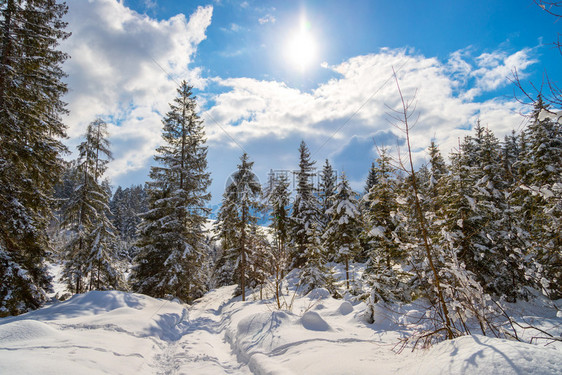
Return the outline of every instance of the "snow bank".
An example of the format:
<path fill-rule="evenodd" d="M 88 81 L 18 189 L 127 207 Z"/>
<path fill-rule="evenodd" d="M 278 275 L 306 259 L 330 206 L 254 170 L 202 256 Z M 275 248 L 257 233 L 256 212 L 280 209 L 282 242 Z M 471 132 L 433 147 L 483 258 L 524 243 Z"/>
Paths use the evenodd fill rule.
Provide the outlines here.
<path fill-rule="evenodd" d="M 552 347 L 533 345 L 520 342 L 493 338 L 477 335 L 462 337 L 452 340 L 439 343 L 421 356 L 418 366 L 412 368 L 419 374 L 495 374 L 499 375 L 516 374 L 532 374 L 537 375 L 560 374 L 562 369 L 562 352 Z"/>
<path fill-rule="evenodd" d="M 559 374 L 562 367 L 562 343 L 535 345 L 475 335 L 440 343 L 427 350 L 395 352 L 396 344 L 419 326 L 425 311 L 418 305 L 393 306 L 375 305 L 369 313 L 365 304 L 333 299 L 321 289 L 308 296 L 296 296 L 290 311 L 276 311 L 273 301 L 242 301 L 232 296 L 236 286 L 213 290 L 191 306 L 124 292 L 90 292 L 18 317 L 0 319 L 0 374 L 59 374 L 64 373 L 97 374 L 101 373 L 142 375 L 158 373 L 283 375 L 296 374 L 451 374 Z M 556 334 L 560 334 L 562 321 L 554 309 L 540 307 L 527 302 L 512 307 L 521 311 L 521 320 L 535 324 Z M 375 319 L 370 325 L 365 318 L 367 312 Z"/>
<path fill-rule="evenodd" d="M 399 355 L 394 350 L 401 338 L 405 337 L 421 325 L 426 312 L 415 305 L 396 306 L 391 309 L 381 304 L 375 305 L 372 313 L 376 322 L 369 324 L 365 321 L 366 305 L 336 300 L 320 292 L 297 298 L 291 311 L 276 311 L 274 305 L 261 302 L 233 302 L 222 311 L 226 316 L 227 338 L 233 349 L 255 374 L 373 374 L 443 374 L 559 374 L 562 363 L 562 349 L 560 345 L 542 346 L 475 335 L 460 338 L 438 344 L 428 350 L 410 351 L 406 349 Z M 547 318 L 545 324 L 555 327 L 550 320 L 557 318 Z"/>
<path fill-rule="evenodd" d="M 46 324 L 33 320 L 23 320 L 19 321 L 11 322 L 0 326 L 0 342 L 7 344 L 21 343 L 22 342 L 44 338 L 45 337 L 54 336 L 58 335 L 58 331 Z"/>
<path fill-rule="evenodd" d="M 0 374 L 60 374 L 65 373 L 90 374 L 109 373 L 113 374 L 154 373 L 155 351 L 159 344 L 154 338 L 163 336 L 170 337 L 175 331 L 175 324 L 180 319 L 183 306 L 178 303 L 154 299 L 143 295 L 112 291 L 101 292 L 97 291 L 76 295 L 64 302 L 54 304 L 20 316 L 0 319 Z"/>

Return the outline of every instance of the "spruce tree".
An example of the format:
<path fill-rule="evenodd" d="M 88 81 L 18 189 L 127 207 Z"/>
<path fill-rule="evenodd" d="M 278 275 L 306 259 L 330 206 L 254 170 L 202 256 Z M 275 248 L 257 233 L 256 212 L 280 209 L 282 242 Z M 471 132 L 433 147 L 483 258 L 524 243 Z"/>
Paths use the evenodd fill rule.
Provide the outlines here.
<path fill-rule="evenodd" d="M 465 265 L 467 270 L 473 273 L 486 292 L 513 300 L 524 293 L 522 286 L 528 284 L 525 277 L 524 244 L 520 235 L 522 231 L 514 219 L 514 212 L 509 203 L 507 195 L 508 187 L 504 178 L 500 144 L 491 131 L 483 128 L 478 123 L 475 127 L 475 135 L 466 137 L 461 146 L 461 152 L 453 157 L 452 173 L 445 186 L 443 208 L 443 223 L 446 228 L 444 233 L 451 233 L 447 242 L 457 249 L 458 259 Z"/>
<path fill-rule="evenodd" d="M 363 277 L 367 284 L 372 287 L 372 294 L 375 300 L 404 300 L 401 296 L 401 286 L 398 275 L 393 266 L 401 261 L 402 255 L 395 239 L 396 235 L 397 223 L 395 214 L 397 207 L 397 182 L 394 176 L 395 170 L 392 166 L 387 150 L 384 148 L 379 151 L 379 156 L 376 161 L 375 175 L 377 182 L 363 199 L 369 207 L 366 213 L 367 231 L 366 236 L 369 242 L 370 248 L 366 269 Z"/>
<path fill-rule="evenodd" d="M 142 185 L 128 187 L 123 189 L 120 185 L 116 190 L 110 202 L 111 216 L 111 221 L 115 227 L 121 243 L 122 255 L 130 260 L 137 255 L 137 249 L 134 243 L 138 240 L 137 233 L 138 226 L 141 221 L 140 215 L 146 212 L 148 208 L 146 192 Z"/>
<path fill-rule="evenodd" d="M 252 279 L 250 262 L 256 258 L 250 243 L 258 218 L 254 215 L 261 207 L 260 200 L 261 188 L 258 178 L 252 171 L 253 162 L 249 161 L 248 155 L 244 153 L 241 158 L 241 162 L 238 166 L 238 170 L 231 176 L 231 180 L 225 190 L 219 216 L 218 232 L 223 244 L 223 259 L 218 261 L 220 266 L 235 266 L 231 269 L 222 271 L 234 273 L 239 283 L 243 300 L 245 300 L 245 288 Z"/>
<path fill-rule="evenodd" d="M 320 177 L 320 182 L 318 192 L 318 198 L 320 210 L 319 213 L 319 218 L 322 231 L 324 231 L 331 219 L 331 215 L 326 211 L 331 207 L 330 199 L 335 192 L 337 183 L 337 178 L 336 174 L 327 158 L 324 165 Z"/>
<path fill-rule="evenodd" d="M 430 158 L 430 174 L 428 190 L 429 190 L 429 198 L 434 202 L 438 200 L 439 189 L 439 185 L 442 180 L 448 173 L 448 169 L 446 165 L 445 161 L 440 152 L 439 148 L 436 143 L 432 141 L 428 149 Z M 433 206 L 431 211 L 435 212 L 437 208 Z"/>
<path fill-rule="evenodd" d="M 77 182 L 76 187 L 64 208 L 62 226 L 72 231 L 71 237 L 64 249 L 64 257 L 65 261 L 63 276 L 67 283 L 68 287 L 76 293 L 80 293 L 87 290 L 113 288 L 118 288 L 121 283 L 121 278 L 115 266 L 116 257 L 114 227 L 108 218 L 110 190 L 108 184 L 99 182 L 105 171 L 107 164 L 111 157 L 107 131 L 107 124 L 100 119 L 96 119 L 88 125 L 84 141 L 78 146 L 79 154 L 75 178 Z"/>
<path fill-rule="evenodd" d="M 273 232 L 273 245 L 271 251 L 271 274 L 273 275 L 276 300 L 278 308 L 281 308 L 281 302 L 280 298 L 281 292 L 281 283 L 285 275 L 288 264 L 288 255 L 286 245 L 288 241 L 290 220 L 289 211 L 290 200 L 289 183 L 288 179 L 286 175 L 282 175 L 271 179 L 269 188 L 266 193 L 265 199 L 270 210 L 271 222 L 270 227 Z"/>
<path fill-rule="evenodd" d="M 369 237 L 367 234 L 370 230 L 369 224 L 368 224 L 370 212 L 370 204 L 368 201 L 368 194 L 372 187 L 377 184 L 376 169 L 376 163 L 373 161 L 369 170 L 366 181 L 359 208 L 362 216 L 362 231 L 359 239 L 361 246 L 361 252 L 357 256 L 357 262 L 366 262 L 368 259 L 372 249 Z"/>
<path fill-rule="evenodd" d="M 333 254 L 333 258 L 339 262 L 344 262 L 346 273 L 346 289 L 350 288 L 349 264 L 360 250 L 359 236 L 361 229 L 361 217 L 359 209 L 359 202 L 355 193 L 350 187 L 345 175 L 342 175 L 341 180 L 337 187 L 336 193 L 330 199 L 331 207 L 327 210 L 327 214 L 331 215 L 331 219 L 325 232 L 324 237 L 326 241 L 326 246 L 328 254 Z"/>
<path fill-rule="evenodd" d="M 297 173 L 297 184 L 295 200 L 293 205 L 291 219 L 290 237 L 292 250 L 291 257 L 291 268 L 299 268 L 307 262 L 307 246 L 312 246 L 317 247 L 317 243 L 319 239 L 312 238 L 312 233 L 320 234 L 319 221 L 319 205 L 313 184 L 314 170 L 314 166 L 315 162 L 310 159 L 310 153 L 304 141 L 302 141 L 299 148 L 299 170 Z"/>
<path fill-rule="evenodd" d="M 562 240 L 561 236 L 562 228 L 562 131 L 561 120 L 549 112 L 548 106 L 544 104 L 543 99 L 539 96 L 530 117 L 530 123 L 523 133 L 523 138 L 519 168 L 521 182 L 518 193 L 521 220 L 530 234 L 530 244 L 531 254 L 538 262 L 537 267 L 541 273 L 537 285 L 551 298 L 556 299 L 562 297 Z"/>
<path fill-rule="evenodd" d="M 170 105 L 170 110 L 164 118 L 162 136 L 165 143 L 156 149 L 155 161 L 159 164 L 151 168 L 150 175 L 151 181 L 147 183 L 149 210 L 141 216 L 143 220 L 139 227 L 140 236 L 137 244 L 139 251 L 131 277 L 134 291 L 157 297 L 172 296 L 189 302 L 203 294 L 206 289 L 206 278 L 199 272 L 209 250 L 204 227 L 209 210 L 205 203 L 211 198 L 207 190 L 211 182 L 210 175 L 207 171 L 207 147 L 202 122 L 196 112 L 196 99 L 192 92 L 192 87 L 183 81 L 177 91 L 177 96 Z"/>
<path fill-rule="evenodd" d="M 378 181 L 377 180 L 377 175 L 375 162 L 372 162 L 371 166 L 369 170 L 365 185 L 364 192 L 364 194 L 368 194 L 374 185 L 376 185 Z"/>
<path fill-rule="evenodd" d="M 318 222 L 313 222 L 306 226 L 304 251 L 303 255 L 304 263 L 300 268 L 299 277 L 299 287 L 302 287 L 303 294 L 307 294 L 314 289 L 319 288 L 326 288 L 335 296 L 334 279 L 332 274 L 326 265 L 326 252 L 321 239 L 321 235 Z"/>
<path fill-rule="evenodd" d="M 64 31 L 66 24 L 61 20 L 68 9 L 65 4 L 52 0 L 7 0 L 2 2 L 0 18 L 0 210 L 3 216 L 0 227 L 0 316 L 17 314 L 39 307 L 46 299 L 45 292 L 50 286 L 50 281 L 43 261 L 50 247 L 46 231 L 51 214 L 53 187 L 64 170 L 60 155 L 67 150 L 59 140 L 65 136 L 65 127 L 60 117 L 67 112 L 61 98 L 66 91 L 66 86 L 62 81 L 65 75 L 60 67 L 68 56 L 57 50 L 58 43 L 70 35 Z"/>

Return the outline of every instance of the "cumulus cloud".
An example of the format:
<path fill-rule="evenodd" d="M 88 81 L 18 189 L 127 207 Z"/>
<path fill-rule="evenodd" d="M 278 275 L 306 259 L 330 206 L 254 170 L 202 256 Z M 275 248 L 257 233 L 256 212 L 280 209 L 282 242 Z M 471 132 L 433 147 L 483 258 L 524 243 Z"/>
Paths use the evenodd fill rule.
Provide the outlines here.
<path fill-rule="evenodd" d="M 201 77 L 200 69 L 188 67 L 199 45 L 206 37 L 205 32 L 211 21 L 213 7 L 200 7 L 187 19 L 182 13 L 167 20 L 158 21 L 135 12 L 116 0 L 70 1 L 67 19 L 72 36 L 62 44 L 61 48 L 72 56 L 64 66 L 68 76 L 69 92 L 65 99 L 69 104 L 70 116 L 66 119 L 69 126 L 70 145 L 77 144 L 88 123 L 101 115 L 109 124 L 115 159 L 108 170 L 111 178 L 145 167 L 151 157 L 160 138 L 161 115 L 167 111 L 169 100 L 175 96 L 176 80 L 186 79 L 195 86 L 204 87 L 205 79 Z"/>
<path fill-rule="evenodd" d="M 537 62 L 529 57 L 530 49 L 526 49 L 516 52 L 510 55 L 500 52 L 482 54 L 477 59 L 479 69 L 475 70 L 472 74 L 477 78 L 477 87 L 483 90 L 488 91 L 493 90 L 501 86 L 505 85 L 509 82 L 507 78 L 512 74 L 514 70 L 522 71 L 530 65 Z"/>
<path fill-rule="evenodd" d="M 449 61 L 444 62 L 400 49 L 384 49 L 378 53 L 354 57 L 334 66 L 324 64 L 324 68 L 333 70 L 339 76 L 308 92 L 289 87 L 283 83 L 245 78 L 215 79 L 227 89 L 213 98 L 214 105 L 207 110 L 206 114 L 221 125 L 220 129 L 214 122 L 206 122 L 211 144 L 226 146 L 221 149 L 222 158 L 227 151 L 234 155 L 240 152 L 229 137 L 235 138 L 244 148 L 255 149 L 256 167 L 264 162 L 263 173 L 270 168 L 290 168 L 296 165 L 298 139 L 304 139 L 309 145 L 315 160 L 334 159 L 337 168 L 345 169 L 348 176 L 358 184 L 367 172 L 374 153 L 374 144 L 394 146 L 404 135 L 389 122 L 388 112 L 393 108 L 399 108 L 399 98 L 392 71 L 396 70 L 402 91 L 407 98 L 416 97 L 416 110 L 421 117 L 411 133 L 413 147 L 418 161 L 426 159 L 426 149 L 432 139 L 436 140 L 445 155 L 456 147 L 459 139 L 471 133 L 470 128 L 479 119 L 500 137 L 521 126 L 520 105 L 515 100 L 499 99 L 476 102 L 464 94 L 472 88 L 466 84 L 470 77 L 477 79 L 479 90 L 491 90 L 507 83 L 507 77 L 499 78 L 511 62 L 523 69 L 533 62 L 526 51 L 509 55 L 496 54 L 478 57 L 479 66 L 474 67 L 465 61 L 461 53 L 452 55 Z M 273 155 L 269 147 L 257 147 L 275 142 L 288 145 Z M 341 155 L 356 155 L 359 148 L 364 157 L 362 162 Z"/>

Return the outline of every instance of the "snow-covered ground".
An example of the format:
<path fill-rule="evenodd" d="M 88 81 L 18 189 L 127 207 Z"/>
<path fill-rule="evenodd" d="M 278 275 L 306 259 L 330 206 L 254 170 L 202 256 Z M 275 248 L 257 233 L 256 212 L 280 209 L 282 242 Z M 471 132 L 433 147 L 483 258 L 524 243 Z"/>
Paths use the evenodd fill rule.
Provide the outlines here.
<path fill-rule="evenodd" d="M 223 287 L 209 293 L 189 307 L 176 301 L 159 300 L 138 294 L 112 291 L 86 293 L 21 316 L 0 319 L 0 374 L 101 374 L 356 374 L 560 374 L 562 370 L 562 345 L 558 343 L 534 345 L 476 335 L 463 337 L 438 344 L 427 350 L 396 352 L 395 346 L 415 323 L 415 310 L 405 310 L 401 313 L 379 312 L 373 325 L 363 319 L 365 305 L 331 298 L 321 290 L 313 291 L 312 295 L 294 298 L 290 311 L 277 311 L 272 301 L 259 301 L 257 293 L 244 302 L 232 297 L 235 287 Z M 522 315 L 559 336 L 561 332 L 562 317 L 556 317 L 556 312 L 527 303 L 518 305 Z"/>

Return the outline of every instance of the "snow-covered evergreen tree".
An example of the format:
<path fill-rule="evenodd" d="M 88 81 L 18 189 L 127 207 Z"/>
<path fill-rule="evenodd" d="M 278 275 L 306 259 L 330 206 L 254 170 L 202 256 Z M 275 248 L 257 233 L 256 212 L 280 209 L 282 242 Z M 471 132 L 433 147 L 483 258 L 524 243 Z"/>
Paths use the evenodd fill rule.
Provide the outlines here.
<path fill-rule="evenodd" d="M 225 190 L 219 215 L 218 234 L 221 239 L 223 253 L 218 264 L 220 268 L 218 271 L 219 275 L 226 273 L 233 273 L 241 289 L 242 299 L 245 300 L 245 288 L 249 285 L 248 281 L 252 281 L 250 261 L 257 258 L 253 253 L 254 249 L 250 245 L 251 234 L 258 219 L 255 214 L 261 207 L 260 200 L 261 186 L 257 177 L 252 171 L 253 162 L 249 161 L 248 155 L 244 153 L 241 158 L 241 162 L 238 166 L 238 170 L 231 176 L 229 183 Z"/>
<path fill-rule="evenodd" d="M 461 146 L 461 152 L 453 157 L 452 172 L 441 195 L 443 199 L 443 229 L 447 234 L 448 242 L 454 242 L 452 246 L 458 248 L 457 254 L 460 261 L 476 276 L 478 281 L 489 293 L 514 299 L 524 291 L 520 288 L 525 285 L 524 243 L 520 235 L 521 231 L 514 219 L 514 212 L 510 207 L 507 193 L 508 187 L 504 179 L 500 144 L 491 131 L 483 128 L 477 123 L 474 137 L 466 137 Z"/>
<path fill-rule="evenodd" d="M 331 206 L 330 199 L 336 191 L 337 180 L 337 176 L 327 158 L 324 165 L 320 176 L 320 180 L 318 192 L 318 198 L 320 210 L 319 213 L 319 218 L 322 231 L 324 231 L 331 219 L 331 215 L 327 211 Z"/>
<path fill-rule="evenodd" d="M 376 185 L 378 181 L 377 180 L 377 176 L 376 165 L 373 161 L 369 170 L 365 185 L 364 192 L 364 194 L 368 194 L 374 185 Z"/>
<path fill-rule="evenodd" d="M 61 98 L 66 91 L 66 84 L 62 81 L 65 75 L 60 66 L 69 56 L 57 50 L 58 43 L 70 35 L 64 31 L 66 25 L 62 19 L 67 10 L 66 4 L 53 0 L 25 1 L 21 0 L 5 0 L 0 9 L 0 211 L 2 215 L 0 222 L 0 310 L 0 316 L 13 315 L 37 308 L 46 300 L 45 291 L 50 288 L 50 281 L 43 261 L 50 247 L 47 235 L 47 226 L 52 214 L 52 200 L 53 188 L 63 170 L 63 163 L 60 156 L 66 149 L 60 141 L 65 135 L 66 129 L 60 118 L 66 111 Z"/>
<path fill-rule="evenodd" d="M 108 161 L 111 157 L 106 123 L 98 118 L 88 125 L 84 141 L 78 146 L 79 154 L 75 177 L 77 184 L 68 201 L 64 206 L 62 226 L 72 231 L 71 239 L 65 245 L 63 257 L 65 261 L 63 275 L 70 290 L 80 293 L 86 290 L 114 288 L 118 288 L 121 284 L 121 277 L 115 265 L 117 259 L 114 228 L 108 217 L 110 191 L 108 183 L 98 182 L 105 172 Z"/>
<path fill-rule="evenodd" d="M 544 290 L 550 297 L 556 299 L 562 297 L 562 239 L 560 235 L 562 231 L 562 131 L 561 118 L 550 112 L 548 106 L 544 104 L 543 99 L 539 95 L 530 118 L 530 123 L 522 134 L 521 153 L 519 168 L 521 182 L 517 194 L 519 199 L 521 220 L 530 235 L 530 255 L 538 261 L 537 266 L 540 274 L 537 286 Z"/>
<path fill-rule="evenodd" d="M 361 229 L 361 215 L 359 209 L 359 201 L 356 194 L 350 187 L 345 175 L 342 175 L 336 191 L 330 199 L 331 206 L 326 213 L 330 215 L 331 219 L 324 234 L 325 244 L 328 254 L 333 254 L 332 258 L 339 262 L 344 262 L 346 273 L 346 289 L 350 288 L 349 264 L 360 250 L 359 236 Z"/>
<path fill-rule="evenodd" d="M 111 220 L 117 231 L 124 252 L 123 256 L 132 259 L 137 255 L 137 247 L 134 245 L 137 239 L 137 230 L 141 220 L 140 215 L 144 213 L 148 210 L 148 205 L 146 192 L 142 185 L 128 187 L 123 189 L 120 185 L 116 190 L 110 202 L 111 216 Z"/>
<path fill-rule="evenodd" d="M 313 184 L 314 170 L 314 166 L 315 162 L 310 159 L 310 153 L 304 141 L 302 141 L 299 148 L 299 170 L 297 173 L 297 184 L 295 200 L 292 208 L 290 234 L 291 256 L 291 268 L 298 268 L 306 263 L 307 245 L 317 247 L 320 240 L 311 237 L 313 233 L 320 234 L 319 211 L 319 205 Z"/>
<path fill-rule="evenodd" d="M 276 300 L 278 308 L 281 308 L 280 294 L 282 293 L 281 288 L 281 284 L 288 266 L 288 258 L 287 245 L 289 233 L 290 219 L 290 199 L 289 182 L 286 175 L 281 175 L 271 179 L 270 184 L 265 194 L 265 200 L 270 212 L 271 221 L 270 226 L 273 236 L 273 242 L 271 248 L 270 267 L 270 273 L 273 277 Z"/>
<path fill-rule="evenodd" d="M 170 105 L 170 110 L 163 119 L 163 145 L 157 148 L 155 159 L 158 165 L 151 168 L 150 176 L 151 180 L 147 185 L 149 200 L 149 210 L 141 216 L 143 220 L 139 227 L 140 236 L 138 243 L 139 251 L 131 277 L 134 290 L 156 297 L 173 296 L 189 302 L 204 293 L 207 285 L 204 276 L 199 272 L 208 252 L 204 226 L 209 211 L 205 203 L 211 198 L 207 190 L 211 180 L 207 168 L 207 147 L 202 122 L 196 112 L 196 99 L 192 93 L 192 87 L 183 81 L 177 91 L 177 96 Z"/>
<path fill-rule="evenodd" d="M 304 251 L 303 258 L 305 263 L 300 267 L 299 278 L 299 285 L 302 289 L 303 294 L 307 294 L 314 289 L 319 288 L 325 288 L 335 295 L 334 279 L 332 274 L 326 265 L 326 252 L 323 246 L 319 229 L 319 224 L 315 222 L 306 227 Z"/>
<path fill-rule="evenodd" d="M 396 241 L 396 231 L 398 222 L 396 217 L 397 201 L 397 182 L 394 176 L 395 172 L 386 148 L 382 148 L 376 161 L 375 175 L 377 183 L 373 185 L 370 191 L 363 199 L 369 207 L 365 215 L 368 224 L 366 236 L 369 242 L 370 248 L 366 269 L 363 278 L 366 283 L 371 286 L 374 300 L 403 300 L 403 287 L 399 278 L 399 274 L 394 266 L 401 263 L 402 254 Z"/>

